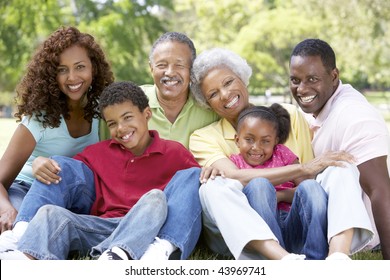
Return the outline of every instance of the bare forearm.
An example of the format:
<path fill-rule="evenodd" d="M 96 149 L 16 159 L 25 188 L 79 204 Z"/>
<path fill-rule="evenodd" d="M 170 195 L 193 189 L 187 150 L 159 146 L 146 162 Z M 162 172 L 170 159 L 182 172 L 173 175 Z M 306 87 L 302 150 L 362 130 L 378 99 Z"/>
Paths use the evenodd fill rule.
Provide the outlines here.
<path fill-rule="evenodd" d="M 288 165 L 288 166 L 272 168 L 262 169 L 233 169 L 225 170 L 225 175 L 226 177 L 238 180 L 244 185 L 248 184 L 251 180 L 258 177 L 262 177 L 267 179 L 274 185 L 278 185 L 288 181 L 294 180 L 300 177 L 306 176 L 305 169 L 299 164 Z"/>

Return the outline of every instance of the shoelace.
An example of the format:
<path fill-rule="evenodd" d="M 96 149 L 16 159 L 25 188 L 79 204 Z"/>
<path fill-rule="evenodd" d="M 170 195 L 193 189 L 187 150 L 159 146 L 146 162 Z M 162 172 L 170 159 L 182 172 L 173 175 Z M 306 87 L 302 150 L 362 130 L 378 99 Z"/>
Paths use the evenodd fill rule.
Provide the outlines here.
<path fill-rule="evenodd" d="M 110 249 L 107 253 L 109 261 L 110 260 L 123 260 L 121 257 Z"/>

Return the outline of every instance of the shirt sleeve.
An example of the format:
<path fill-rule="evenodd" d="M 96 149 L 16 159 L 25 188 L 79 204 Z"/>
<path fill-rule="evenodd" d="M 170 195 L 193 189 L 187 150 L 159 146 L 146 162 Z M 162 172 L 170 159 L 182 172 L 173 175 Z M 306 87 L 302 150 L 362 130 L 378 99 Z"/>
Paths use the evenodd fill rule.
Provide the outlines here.
<path fill-rule="evenodd" d="M 222 148 L 218 140 L 214 136 L 208 127 L 202 129 L 196 130 L 190 137 L 190 142 L 189 147 L 191 152 L 199 164 L 206 167 L 210 166 L 219 159 L 228 158 L 228 157 Z"/>
<path fill-rule="evenodd" d="M 293 164 L 298 158 L 287 146 L 279 144 L 275 147 L 275 151 L 274 152 L 275 156 L 281 159 L 284 165 L 285 166 Z"/>
<path fill-rule="evenodd" d="M 363 107 L 359 109 L 358 105 L 353 105 L 353 112 L 365 112 L 357 114 L 348 113 L 346 107 L 343 113 L 339 113 L 337 121 L 337 130 L 333 133 L 340 133 L 343 137 L 333 137 L 339 141 L 336 146 L 340 146 L 340 150 L 344 150 L 350 153 L 356 157 L 358 165 L 373 158 L 388 155 L 389 151 L 389 134 L 384 120 L 373 111 L 367 109 L 367 107 Z"/>
<path fill-rule="evenodd" d="M 45 130 L 41 122 L 39 122 L 36 118 L 34 114 L 32 117 L 26 116 L 23 117 L 21 123 L 23 125 L 28 129 L 33 136 L 36 142 L 38 143 L 42 137 Z"/>

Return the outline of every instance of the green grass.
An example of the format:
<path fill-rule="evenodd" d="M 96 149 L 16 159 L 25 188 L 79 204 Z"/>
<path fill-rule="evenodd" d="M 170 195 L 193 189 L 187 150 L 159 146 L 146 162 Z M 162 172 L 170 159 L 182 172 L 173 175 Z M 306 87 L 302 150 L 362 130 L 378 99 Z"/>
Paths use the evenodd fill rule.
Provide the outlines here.
<path fill-rule="evenodd" d="M 0 157 L 2 156 L 18 124 L 15 119 L 4 118 L 0 118 Z"/>

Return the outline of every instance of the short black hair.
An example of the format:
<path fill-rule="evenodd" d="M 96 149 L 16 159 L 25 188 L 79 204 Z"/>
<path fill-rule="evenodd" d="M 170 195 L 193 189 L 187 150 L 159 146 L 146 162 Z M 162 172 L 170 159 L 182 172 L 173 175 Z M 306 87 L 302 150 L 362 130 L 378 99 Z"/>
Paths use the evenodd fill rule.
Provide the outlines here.
<path fill-rule="evenodd" d="M 336 68 L 336 57 L 334 52 L 330 45 L 326 42 L 322 40 L 318 39 L 309 38 L 304 40 L 295 46 L 293 50 L 290 59 L 291 62 L 291 57 L 296 56 L 300 56 L 304 57 L 309 56 L 320 56 L 322 62 L 325 67 L 329 72 Z"/>
<path fill-rule="evenodd" d="M 125 103 L 123 102 L 131 101 L 135 106 L 139 108 L 140 112 L 143 112 L 145 108 L 149 107 L 149 102 L 148 98 L 142 89 L 136 84 L 132 82 L 128 81 L 123 81 L 119 82 L 115 82 L 106 87 L 103 91 L 100 98 L 99 107 L 101 114 L 104 119 L 103 111 L 105 108 L 111 105 Z"/>
<path fill-rule="evenodd" d="M 291 128 L 290 119 L 290 115 L 286 109 L 279 104 L 275 103 L 269 107 L 263 106 L 252 106 L 242 111 L 239 115 L 237 123 L 237 132 L 239 132 L 242 123 L 246 118 L 251 117 L 257 118 L 259 119 L 268 121 L 274 125 L 277 135 L 279 139 L 279 144 L 283 144 L 287 141 Z"/>

